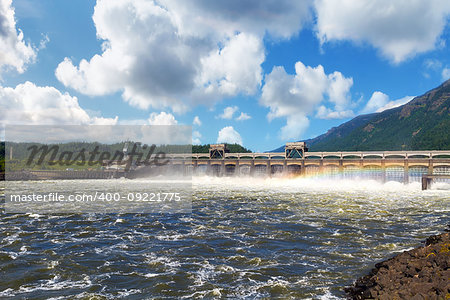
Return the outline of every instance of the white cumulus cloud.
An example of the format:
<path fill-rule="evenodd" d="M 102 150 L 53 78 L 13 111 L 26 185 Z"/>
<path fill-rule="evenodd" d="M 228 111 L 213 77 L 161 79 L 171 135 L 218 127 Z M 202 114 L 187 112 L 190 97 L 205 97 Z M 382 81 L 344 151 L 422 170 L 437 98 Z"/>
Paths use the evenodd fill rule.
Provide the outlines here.
<path fill-rule="evenodd" d="M 149 117 L 148 122 L 151 125 L 175 125 L 178 123 L 174 116 L 172 114 L 164 112 L 162 112 L 158 114 L 154 112 L 152 113 L 151 113 Z"/>
<path fill-rule="evenodd" d="M 449 79 L 450 79 L 450 68 L 447 68 L 447 67 L 443 69 L 442 72 L 442 79 L 445 81 Z"/>
<path fill-rule="evenodd" d="M 414 98 L 413 96 L 406 96 L 396 100 L 390 100 L 389 96 L 379 91 L 375 91 L 361 112 L 362 113 L 366 113 L 381 112 L 385 110 L 397 107 L 402 105 L 408 102 Z"/>
<path fill-rule="evenodd" d="M 445 27 L 450 10 L 450 0 L 432 0 L 428 1 L 416 0 L 380 0 L 376 1 L 368 0 L 315 0 L 315 6 L 317 17 L 316 31 L 318 37 L 322 43 L 331 41 L 348 40 L 359 43 L 364 42 L 369 43 L 380 50 L 383 56 L 395 63 L 399 63 L 417 54 L 435 49 L 441 42 L 440 37 Z"/>
<path fill-rule="evenodd" d="M 0 116 L 0 122 L 7 124 L 45 125 L 76 124 L 87 124 L 112 125 L 117 123 L 118 118 L 90 117 L 86 111 L 79 106 L 78 99 L 66 93 L 62 93 L 54 87 L 46 86 L 42 87 L 28 81 L 18 85 L 14 88 L 10 87 L 0 87 L 0 102 L 3 112 Z"/>
<path fill-rule="evenodd" d="M 267 118 L 271 120 L 275 118 L 284 117 L 288 118 L 286 126 L 282 128 L 281 137 L 284 139 L 298 139 L 307 127 L 309 123 L 308 118 L 321 103 L 325 101 L 334 106 L 333 109 L 326 109 L 326 113 L 331 117 L 333 112 L 339 115 L 335 117 L 347 116 L 352 113 L 347 107 L 351 104 L 350 89 L 353 84 L 352 78 L 347 78 L 337 71 L 327 75 L 321 65 L 314 67 L 306 66 L 301 62 L 296 62 L 295 67 L 296 75 L 287 74 L 284 68 L 279 66 L 273 68 L 272 72 L 266 76 L 260 100 L 261 105 L 271 108 Z"/>
<path fill-rule="evenodd" d="M 229 106 L 224 109 L 223 113 L 218 116 L 218 118 L 225 119 L 232 119 L 234 114 L 240 109 L 236 106 Z"/>
<path fill-rule="evenodd" d="M 236 119 L 238 121 L 243 121 L 251 119 L 251 116 L 249 114 L 242 112 L 241 113 Z"/>
<path fill-rule="evenodd" d="M 399 99 L 390 101 L 383 106 L 377 109 L 376 112 L 381 112 L 385 110 L 391 109 L 405 104 L 412 100 L 415 97 L 413 96 L 406 96 Z"/>
<path fill-rule="evenodd" d="M 262 40 L 255 36 L 244 33 L 240 33 L 227 40 L 223 48 L 211 52 L 208 56 L 201 58 L 201 72 L 199 77 L 197 83 L 205 97 L 232 96 L 241 93 L 250 95 L 256 92 L 262 78 L 262 70 L 261 66 L 265 58 Z"/>
<path fill-rule="evenodd" d="M 298 115 L 296 116 L 288 116 L 287 119 L 286 125 L 281 128 L 281 136 L 280 134 L 281 139 L 286 140 L 290 140 L 297 139 L 301 136 L 299 135 L 304 132 L 309 126 L 309 119 L 304 115 Z"/>
<path fill-rule="evenodd" d="M 366 104 L 364 108 L 361 112 L 362 113 L 370 113 L 375 112 L 380 108 L 386 105 L 389 101 L 389 96 L 379 91 L 375 91 L 372 95 L 368 102 Z"/>
<path fill-rule="evenodd" d="M 199 126 L 203 125 L 202 124 L 202 123 L 199 117 L 197 116 L 195 116 L 193 120 L 193 124 Z"/>
<path fill-rule="evenodd" d="M 223 143 L 236 144 L 243 145 L 241 136 L 240 135 L 232 126 L 228 126 L 221 129 L 218 134 L 217 143 Z"/>
<path fill-rule="evenodd" d="M 25 42 L 23 33 L 20 29 L 16 29 L 15 15 L 11 0 L 0 0 L 0 75 L 2 70 L 9 68 L 14 68 L 18 73 L 23 73 L 27 64 L 34 61 L 36 56 L 36 51 L 33 46 Z"/>
<path fill-rule="evenodd" d="M 199 0 L 187 1 L 166 0 L 162 1 L 171 13 L 175 22 L 178 26 L 183 34 L 195 34 L 203 36 L 209 35 L 222 36 L 229 36 L 237 32 L 248 32 L 262 37 L 266 32 L 271 36 L 275 38 L 289 38 L 298 33 L 301 28 L 304 24 L 312 19 L 311 10 L 312 0 L 297 1 L 285 0 L 253 0 L 245 1 L 235 0 L 219 1 Z"/>
<path fill-rule="evenodd" d="M 323 105 L 321 105 L 317 110 L 316 117 L 322 119 L 339 119 L 348 118 L 354 116 L 354 112 L 351 110 L 338 111 L 334 111 L 328 108 Z"/>
<path fill-rule="evenodd" d="M 304 23 L 311 19 L 311 1 L 277 1 L 267 0 L 243 2 L 235 0 L 227 1 L 178 1 L 166 0 L 156 1 L 134 0 L 114 1 L 98 0 L 94 12 L 93 18 L 98 38 L 104 41 L 102 46 L 103 52 L 76 63 L 67 57 L 60 63 L 55 71 L 56 78 L 66 86 L 88 95 L 103 95 L 120 92 L 123 99 L 132 105 L 142 109 L 171 109 L 175 112 L 185 112 L 191 105 L 202 104 L 213 104 L 220 99 L 241 94 L 251 95 L 257 92 L 262 80 L 262 71 L 261 64 L 266 60 L 263 39 L 267 34 L 276 39 L 289 38 L 298 33 Z"/>
<path fill-rule="evenodd" d="M 192 134 L 192 144 L 195 145 L 199 145 L 201 144 L 201 140 L 200 140 L 202 136 L 200 132 L 198 131 L 193 131 Z"/>

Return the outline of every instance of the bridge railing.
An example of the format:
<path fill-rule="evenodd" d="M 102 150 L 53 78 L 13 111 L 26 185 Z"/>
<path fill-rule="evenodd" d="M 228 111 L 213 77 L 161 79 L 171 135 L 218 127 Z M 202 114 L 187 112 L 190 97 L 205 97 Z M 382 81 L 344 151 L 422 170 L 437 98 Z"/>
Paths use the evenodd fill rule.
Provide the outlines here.
<path fill-rule="evenodd" d="M 343 159 L 350 157 L 363 159 L 367 157 L 383 159 L 396 158 L 402 158 L 406 159 L 420 156 L 423 158 L 432 158 L 438 156 L 448 156 L 450 159 L 450 150 L 435 150 L 431 151 L 359 151 L 337 152 L 304 152 L 304 158 L 288 158 L 291 159 L 305 159 L 309 157 L 318 157 L 321 159 L 328 157 Z M 255 159 L 259 158 L 270 159 L 278 159 L 283 158 L 287 159 L 284 152 L 265 152 L 261 153 L 225 153 L 224 159 L 237 159 L 248 158 Z M 171 158 L 197 159 L 202 158 L 209 158 L 209 153 L 194 153 L 190 154 L 168 154 L 167 156 Z"/>

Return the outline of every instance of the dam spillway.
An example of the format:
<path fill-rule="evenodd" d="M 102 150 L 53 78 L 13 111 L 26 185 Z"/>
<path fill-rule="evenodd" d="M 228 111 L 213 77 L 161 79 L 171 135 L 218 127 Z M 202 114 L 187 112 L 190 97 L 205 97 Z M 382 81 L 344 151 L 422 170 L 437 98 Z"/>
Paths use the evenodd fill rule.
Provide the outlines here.
<path fill-rule="evenodd" d="M 109 161 L 102 170 L 51 170 L 8 172 L 4 179 L 9 180 L 89 179 L 130 178 L 137 178 L 164 174 L 187 175 L 230 176 L 301 176 L 314 177 L 318 176 L 335 179 L 374 179 L 382 182 L 395 181 L 406 183 L 415 182 L 420 182 L 425 175 L 430 176 L 428 182 L 443 181 L 447 182 L 450 175 L 450 150 L 390 151 L 308 152 L 305 142 L 286 143 L 285 152 L 241 153 L 229 153 L 225 144 L 210 145 L 209 153 L 191 153 L 167 154 L 168 165 L 161 167 L 135 165 L 127 171 L 117 162 Z"/>
<path fill-rule="evenodd" d="M 424 174 L 443 175 L 450 175 L 450 150 L 440 151 L 375 151 L 333 152 L 303 152 L 297 157 L 287 157 L 286 153 L 278 152 L 254 153 L 222 153 L 220 157 L 211 157 L 211 153 L 198 153 L 186 155 L 180 154 L 170 154 L 170 164 L 179 168 L 183 168 L 186 173 L 201 174 L 217 176 L 234 176 L 239 175 L 262 176 L 287 175 L 310 176 L 323 176 L 348 179 L 355 178 L 361 178 L 374 179 L 382 181 L 419 182 Z"/>

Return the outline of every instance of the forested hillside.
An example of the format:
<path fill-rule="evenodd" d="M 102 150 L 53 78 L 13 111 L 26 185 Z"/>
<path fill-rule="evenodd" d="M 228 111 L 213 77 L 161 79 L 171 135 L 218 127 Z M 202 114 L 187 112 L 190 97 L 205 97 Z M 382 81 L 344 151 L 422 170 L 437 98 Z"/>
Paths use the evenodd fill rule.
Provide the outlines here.
<path fill-rule="evenodd" d="M 399 107 L 387 110 L 382 112 L 359 116 L 337 127 L 331 128 L 328 132 L 317 137 L 306 141 L 310 151 L 346 151 L 391 150 L 439 150 L 450 149 L 450 79 L 440 86 L 422 95 Z"/>

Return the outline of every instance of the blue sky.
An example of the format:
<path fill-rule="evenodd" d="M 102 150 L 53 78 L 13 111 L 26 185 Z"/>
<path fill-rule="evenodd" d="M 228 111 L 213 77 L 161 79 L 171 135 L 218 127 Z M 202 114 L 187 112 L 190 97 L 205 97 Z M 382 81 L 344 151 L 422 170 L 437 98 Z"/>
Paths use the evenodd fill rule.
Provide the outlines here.
<path fill-rule="evenodd" d="M 400 105 L 436 86 L 450 77 L 449 25 L 450 1 L 369 1 L 329 0 L 293 1 L 153 1 L 62 1 L 0 0 L 0 102 L 3 112 L 0 122 L 4 124 L 192 124 L 194 143 L 238 142 L 255 151 L 271 150 L 286 142 L 314 137 L 362 113 L 369 113 Z"/>

